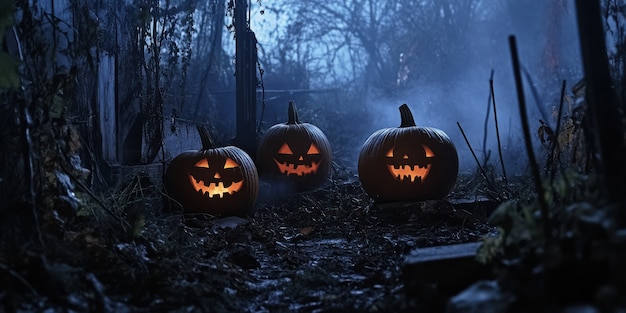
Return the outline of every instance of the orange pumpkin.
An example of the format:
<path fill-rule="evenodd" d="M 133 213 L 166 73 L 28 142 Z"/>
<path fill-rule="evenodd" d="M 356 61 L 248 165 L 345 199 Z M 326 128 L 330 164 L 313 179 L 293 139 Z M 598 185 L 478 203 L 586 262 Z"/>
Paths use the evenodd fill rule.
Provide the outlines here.
<path fill-rule="evenodd" d="M 250 156 L 243 150 L 234 146 L 216 147 L 207 129 L 201 125 L 198 129 L 202 142 L 202 149 L 182 152 L 171 161 L 166 171 L 163 182 L 166 194 L 183 206 L 184 210 L 219 215 L 242 215 L 250 211 L 257 199 L 259 186 L 258 172 Z"/>
<path fill-rule="evenodd" d="M 397 128 L 387 128 L 376 131 L 366 140 L 361 149 L 358 162 L 358 170 L 359 178 L 365 191 L 377 202 L 412 201 L 418 201 L 444 198 L 450 192 L 456 181 L 458 170 L 458 156 L 455 146 L 445 132 L 436 128 L 416 126 L 411 112 L 408 105 L 404 104 L 399 108 L 401 115 L 401 125 Z"/>
<path fill-rule="evenodd" d="M 329 141 L 323 132 L 316 125 L 300 122 L 294 101 L 290 101 L 288 109 L 288 122 L 274 125 L 268 129 L 260 140 L 257 151 L 257 162 L 261 177 L 284 184 L 286 190 L 299 191 L 309 190 L 318 187 L 326 181 L 331 168 L 331 149 Z"/>

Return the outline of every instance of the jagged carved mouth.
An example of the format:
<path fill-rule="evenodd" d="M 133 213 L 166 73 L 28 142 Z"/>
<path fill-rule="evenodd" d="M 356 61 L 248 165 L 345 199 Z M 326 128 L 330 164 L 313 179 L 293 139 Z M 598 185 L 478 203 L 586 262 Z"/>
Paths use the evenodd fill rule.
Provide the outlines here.
<path fill-rule="evenodd" d="M 431 149 L 427 145 L 422 144 L 424 155 L 426 162 L 424 161 L 411 162 L 411 159 L 408 154 L 404 153 L 400 154 L 396 157 L 400 157 L 402 161 L 394 159 L 395 149 L 393 147 L 387 152 L 386 157 L 391 159 L 389 163 L 405 163 L 395 165 L 391 164 L 387 165 L 390 172 L 396 180 L 403 181 L 414 182 L 419 180 L 422 184 L 429 174 L 431 168 L 431 164 L 427 162 L 432 160 L 435 155 Z M 417 162 L 425 164 L 424 165 L 418 164 L 406 164 L 409 163 L 419 163 Z"/>
<path fill-rule="evenodd" d="M 278 167 L 279 171 L 287 176 L 292 175 L 302 176 L 316 173 L 320 162 L 313 162 L 309 165 L 303 164 L 293 164 L 286 162 L 279 162 L 278 160 L 274 159 L 275 162 Z"/>
<path fill-rule="evenodd" d="M 197 179 L 195 179 L 192 175 L 188 175 L 191 183 L 196 192 L 200 192 L 201 194 L 205 195 L 209 198 L 223 198 L 226 194 L 231 195 L 237 192 L 242 188 L 243 184 L 243 180 L 236 182 L 232 182 L 229 186 L 225 186 L 222 181 L 212 182 L 206 185 L 204 181 Z"/>
<path fill-rule="evenodd" d="M 417 165 L 388 165 L 389 172 L 391 173 L 396 180 L 403 181 L 415 182 L 419 179 L 421 183 L 425 180 L 428 175 L 431 168 L 431 164 L 423 166 Z"/>

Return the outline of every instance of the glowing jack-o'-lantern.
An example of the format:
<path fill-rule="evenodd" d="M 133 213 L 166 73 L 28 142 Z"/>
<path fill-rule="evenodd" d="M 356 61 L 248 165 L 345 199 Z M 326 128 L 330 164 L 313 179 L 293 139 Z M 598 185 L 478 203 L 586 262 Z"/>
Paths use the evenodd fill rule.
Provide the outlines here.
<path fill-rule="evenodd" d="M 311 143 L 308 150 L 304 153 L 296 157 L 294 153 L 287 143 L 284 143 L 278 151 L 274 159 L 280 173 L 282 173 L 288 176 L 293 175 L 301 176 L 308 175 L 313 175 L 317 173 L 321 159 L 319 150 L 315 144 Z M 306 156 L 307 161 L 304 160 Z"/>
<path fill-rule="evenodd" d="M 419 180 L 419 182 L 424 182 L 429 174 L 431 167 L 431 161 L 435 156 L 431 149 L 426 145 L 422 144 L 423 153 L 417 152 L 417 154 L 412 153 L 415 151 L 399 151 L 404 150 L 400 146 L 394 154 L 395 147 L 393 147 L 387 152 L 386 156 L 388 161 L 387 166 L 390 172 L 397 180 L 411 182 L 413 183 Z M 409 147 L 413 149 L 417 147 Z"/>
<path fill-rule="evenodd" d="M 324 133 L 316 126 L 308 123 L 301 123 L 298 117 L 295 102 L 290 100 L 288 111 L 288 119 L 287 123 L 276 124 L 269 128 L 262 137 L 257 150 L 257 162 L 261 176 L 282 183 L 285 190 L 302 191 L 316 188 L 326 181 L 331 168 L 331 148 L 328 140 Z"/>
<path fill-rule="evenodd" d="M 166 194 L 181 205 L 187 211 L 206 213 L 217 215 L 239 215 L 247 213 L 253 206 L 257 198 L 259 181 L 257 170 L 252 160 L 246 152 L 237 147 L 232 146 L 222 147 L 216 147 L 205 127 L 198 127 L 202 143 L 202 149 L 182 152 L 171 161 L 166 171 L 163 182 Z"/>
<path fill-rule="evenodd" d="M 408 105 L 404 104 L 399 108 L 401 115 L 401 125 L 397 128 L 389 128 L 381 129 L 373 133 L 364 143 L 359 154 L 358 169 L 359 178 L 365 191 L 377 202 L 416 201 L 445 198 L 454 186 L 458 172 L 458 157 L 455 146 L 447 135 L 441 130 L 430 127 L 420 127 L 416 125 Z"/>
<path fill-rule="evenodd" d="M 216 197 L 221 198 L 227 195 L 232 195 L 240 190 L 243 185 L 243 179 L 240 179 L 239 175 L 233 175 L 229 186 L 225 186 L 222 176 L 226 176 L 226 172 L 239 167 L 237 163 L 230 158 L 226 157 L 223 167 L 220 161 L 214 163 L 211 167 L 207 159 L 202 159 L 195 164 L 195 170 L 187 174 L 189 180 L 195 191 L 212 198 Z M 223 168 L 222 174 L 219 174 Z"/>

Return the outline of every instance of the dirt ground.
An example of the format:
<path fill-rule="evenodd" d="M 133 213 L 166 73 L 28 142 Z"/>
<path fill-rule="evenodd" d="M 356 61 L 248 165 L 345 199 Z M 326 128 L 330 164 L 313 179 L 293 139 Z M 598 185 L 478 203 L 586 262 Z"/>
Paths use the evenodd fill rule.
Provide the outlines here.
<path fill-rule="evenodd" d="M 365 193 L 354 175 L 343 172 L 317 191 L 279 196 L 261 193 L 254 211 L 249 216 L 224 218 L 163 211 L 161 193 L 145 179 L 132 179 L 108 198 L 124 204 L 105 210 L 95 204 L 78 212 L 76 219 L 54 235 L 44 228 L 45 251 L 23 250 L 4 257 L 6 289 L 0 295 L 4 308 L 18 311 L 75 312 L 321 312 L 410 312 L 416 309 L 414 300 L 405 296 L 403 269 L 405 257 L 416 248 L 476 241 L 496 231 L 486 223 L 489 208 L 473 205 L 482 195 L 467 186 L 478 184 L 470 177 L 462 179 L 447 200 L 410 203 L 376 204 Z"/>

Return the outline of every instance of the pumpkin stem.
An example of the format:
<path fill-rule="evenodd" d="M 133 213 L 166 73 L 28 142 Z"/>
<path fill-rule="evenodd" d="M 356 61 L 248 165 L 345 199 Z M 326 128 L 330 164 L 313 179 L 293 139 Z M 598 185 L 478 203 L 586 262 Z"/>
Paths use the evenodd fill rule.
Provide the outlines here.
<path fill-rule="evenodd" d="M 413 116 L 407 104 L 405 104 L 407 103 L 403 104 L 399 107 L 401 118 L 401 123 L 400 128 L 405 127 L 409 127 L 416 126 Z"/>
<path fill-rule="evenodd" d="M 300 123 L 297 112 L 295 102 L 292 100 L 289 101 L 288 114 L 288 120 L 287 124 L 300 124 Z"/>
<path fill-rule="evenodd" d="M 197 128 L 198 131 L 201 139 L 202 145 L 202 150 L 207 150 L 213 149 L 217 148 L 209 132 L 206 127 L 202 125 L 198 125 Z"/>

